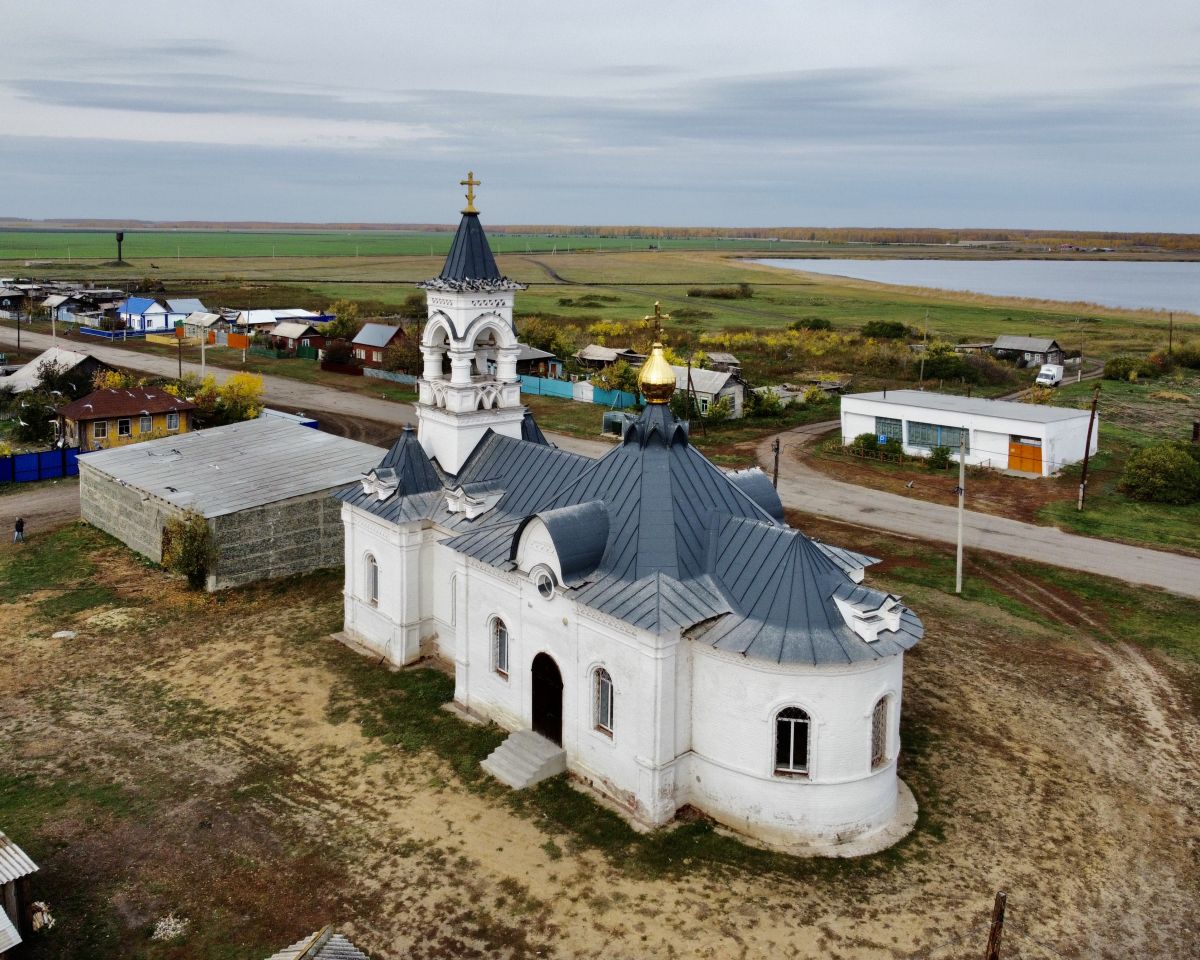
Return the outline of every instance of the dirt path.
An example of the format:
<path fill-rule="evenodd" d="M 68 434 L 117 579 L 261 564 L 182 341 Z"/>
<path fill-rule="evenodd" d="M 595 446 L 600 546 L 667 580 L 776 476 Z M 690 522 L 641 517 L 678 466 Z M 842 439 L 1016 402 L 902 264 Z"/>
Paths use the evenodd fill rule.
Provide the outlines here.
<path fill-rule="evenodd" d="M 965 516 L 965 544 L 968 549 L 977 546 L 994 552 L 1157 587 L 1187 597 L 1200 598 L 1200 558 L 1072 535 L 1053 528 L 967 510 Z M 805 448 L 818 437 L 840 426 L 836 420 L 806 425 L 779 435 L 781 450 L 779 490 L 784 506 L 876 529 L 945 542 L 955 542 L 957 535 L 957 508 L 833 480 L 805 463 Z M 771 437 L 761 441 L 757 453 L 760 464 L 769 472 L 772 462 Z"/>
<path fill-rule="evenodd" d="M 26 522 L 26 537 L 34 536 L 78 519 L 80 515 L 79 484 L 77 477 L 35 483 L 26 485 L 14 485 L 4 492 L 0 492 L 0 531 L 3 535 L 3 543 L 11 547 L 12 525 L 15 517 L 22 516 Z"/>

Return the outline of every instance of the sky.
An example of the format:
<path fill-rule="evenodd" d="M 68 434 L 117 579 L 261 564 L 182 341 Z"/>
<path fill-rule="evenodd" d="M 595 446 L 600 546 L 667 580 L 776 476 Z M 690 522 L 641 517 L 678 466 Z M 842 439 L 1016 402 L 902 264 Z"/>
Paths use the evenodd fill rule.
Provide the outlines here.
<path fill-rule="evenodd" d="M 0 217 L 444 223 L 456 221 L 468 169 L 483 181 L 476 200 L 486 222 L 762 226 L 933 226 L 1200 232 L 1200 3 L 1195 0 L 853 0 L 768 2 L 507 0 L 416 3 L 405 0 L 194 0 L 0 1 L 5 38 L 0 64 Z"/>

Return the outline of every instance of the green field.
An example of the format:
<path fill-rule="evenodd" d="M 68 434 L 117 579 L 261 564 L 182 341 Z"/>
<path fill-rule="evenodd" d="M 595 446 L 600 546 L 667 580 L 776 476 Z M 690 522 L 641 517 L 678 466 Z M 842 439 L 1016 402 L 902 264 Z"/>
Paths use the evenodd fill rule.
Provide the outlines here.
<path fill-rule="evenodd" d="M 452 227 L 445 231 L 317 230 L 308 231 L 126 230 L 122 256 L 127 262 L 155 258 L 247 258 L 446 255 L 453 237 Z M 612 251 L 646 251 L 653 245 L 663 250 L 709 250 L 732 251 L 762 248 L 773 254 L 812 247 L 807 243 L 791 241 L 767 242 L 719 238 L 637 239 L 583 235 L 507 234 L 493 231 L 488 237 L 495 252 L 564 253 L 581 250 Z M 34 259 L 115 261 L 116 257 L 114 230 L 26 230 L 0 229 L 0 261 Z"/>

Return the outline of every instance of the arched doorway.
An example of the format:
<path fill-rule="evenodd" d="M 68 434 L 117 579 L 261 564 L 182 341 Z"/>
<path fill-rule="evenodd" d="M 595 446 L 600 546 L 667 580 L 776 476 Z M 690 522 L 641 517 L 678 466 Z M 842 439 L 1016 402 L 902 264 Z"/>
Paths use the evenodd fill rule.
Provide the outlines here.
<path fill-rule="evenodd" d="M 561 746 L 562 740 L 562 699 L 563 683 L 560 671 L 554 660 L 546 653 L 539 653 L 534 659 L 532 665 L 532 727 L 535 732 Z"/>

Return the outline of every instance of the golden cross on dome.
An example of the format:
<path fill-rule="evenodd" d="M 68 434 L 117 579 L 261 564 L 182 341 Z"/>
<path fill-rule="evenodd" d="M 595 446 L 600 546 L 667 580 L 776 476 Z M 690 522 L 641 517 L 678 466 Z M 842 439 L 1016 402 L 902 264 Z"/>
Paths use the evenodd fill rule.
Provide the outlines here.
<path fill-rule="evenodd" d="M 474 187 L 482 184 L 481 181 L 474 179 L 473 175 L 473 171 L 469 171 L 466 179 L 460 181 L 460 185 L 466 186 L 467 190 L 466 194 L 467 204 L 461 213 L 479 213 L 474 205 Z"/>
<path fill-rule="evenodd" d="M 653 322 L 655 334 L 655 340 L 661 339 L 662 326 L 662 322 L 670 319 L 670 314 L 662 314 L 660 302 L 656 301 L 654 305 L 654 314 L 645 316 L 642 320 L 647 323 Z"/>

